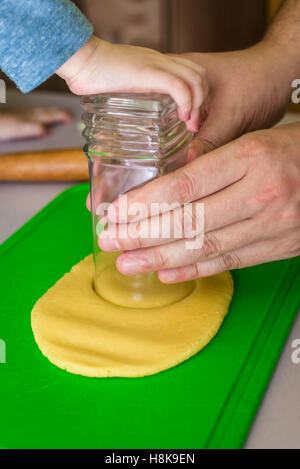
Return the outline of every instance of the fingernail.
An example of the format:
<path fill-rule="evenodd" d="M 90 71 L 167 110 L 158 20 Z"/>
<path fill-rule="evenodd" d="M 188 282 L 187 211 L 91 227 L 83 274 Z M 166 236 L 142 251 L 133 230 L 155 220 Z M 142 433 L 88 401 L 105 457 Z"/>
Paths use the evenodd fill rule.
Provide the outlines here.
<path fill-rule="evenodd" d="M 121 269 L 121 270 L 124 274 L 133 275 L 148 272 L 153 270 L 153 265 L 152 261 L 150 257 L 140 257 L 142 256 L 137 257 L 133 255 L 124 255 L 124 257 L 120 257 L 118 260 L 118 265 Z"/>
<path fill-rule="evenodd" d="M 189 128 L 189 130 L 196 133 L 197 132 L 200 130 L 200 123 L 197 118 L 196 120 L 195 118 L 193 119 L 191 119 L 187 124 L 187 125 Z"/>
<path fill-rule="evenodd" d="M 195 133 L 196 133 L 200 130 L 200 126 L 199 123 L 195 122 L 192 127 L 193 127 L 193 130 L 191 130 Z"/>
<path fill-rule="evenodd" d="M 178 112 L 178 116 L 182 121 L 187 122 L 189 119 L 190 121 L 191 114 L 188 112 L 183 112 L 183 111 L 179 109 Z"/>
<path fill-rule="evenodd" d="M 118 242 L 116 239 L 112 239 L 108 237 L 107 233 L 105 230 L 101 232 L 98 239 L 98 243 L 100 248 L 105 251 L 119 251 L 120 249 L 120 247 Z"/>
<path fill-rule="evenodd" d="M 175 270 L 165 270 L 167 271 L 162 271 L 160 272 L 160 276 L 161 280 L 162 280 L 167 283 L 171 283 L 175 281 L 177 278 L 177 271 Z"/>
<path fill-rule="evenodd" d="M 128 257 L 123 260 L 119 262 L 121 269 L 122 273 L 130 275 L 134 275 L 140 273 L 140 264 L 137 259 L 131 258 Z"/>

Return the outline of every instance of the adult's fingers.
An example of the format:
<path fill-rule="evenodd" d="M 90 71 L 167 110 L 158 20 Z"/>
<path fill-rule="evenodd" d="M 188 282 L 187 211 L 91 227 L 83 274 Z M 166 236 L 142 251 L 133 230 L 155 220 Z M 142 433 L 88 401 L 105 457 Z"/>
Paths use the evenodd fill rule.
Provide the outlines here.
<path fill-rule="evenodd" d="M 165 283 L 174 283 L 186 281 L 209 276 L 224 272 L 230 270 L 252 266 L 284 258 L 284 256 L 279 255 L 274 248 L 274 240 L 264 240 L 259 242 L 255 242 L 239 249 L 231 251 L 209 260 L 198 262 L 194 264 L 173 269 L 162 270 L 158 274 L 160 280 Z"/>
<path fill-rule="evenodd" d="M 248 165 L 247 158 L 239 158 L 240 154 L 243 149 L 239 141 L 236 141 L 205 155 L 173 173 L 163 176 L 152 181 L 140 188 L 130 191 L 126 196 L 126 203 L 123 203 L 124 199 L 117 199 L 111 206 L 108 212 L 109 217 L 113 223 L 126 223 L 139 220 L 150 216 L 151 212 L 152 204 L 159 204 L 163 203 L 165 207 L 172 206 L 177 203 L 182 204 L 191 202 L 208 196 L 228 186 L 241 179 L 246 173 Z M 140 204 L 143 208 L 143 212 L 137 216 L 136 213 L 132 213 L 133 204 Z M 164 212 L 171 209 L 164 208 Z"/>
<path fill-rule="evenodd" d="M 213 231 L 205 234 L 204 238 L 201 236 L 197 237 L 190 241 L 185 240 L 181 240 L 150 248 L 141 249 L 134 251 L 122 253 L 117 260 L 117 266 L 121 273 L 125 275 L 134 275 L 143 273 L 193 265 L 200 261 L 204 262 L 224 255 L 229 252 L 239 249 L 263 238 L 264 234 L 262 229 L 257 228 L 255 221 L 250 219 L 244 221 L 232 224 L 222 229 Z M 190 245 L 187 249 L 187 241 Z"/>
<path fill-rule="evenodd" d="M 137 223 L 123 224 L 117 225 L 118 229 L 114 225 L 101 233 L 99 239 L 99 246 L 105 251 L 125 251 L 164 244 L 180 239 L 190 239 L 204 232 L 206 233 L 212 231 L 248 218 L 255 214 L 258 209 L 256 206 L 248 202 L 250 191 L 241 180 L 234 184 L 205 198 L 201 199 L 190 204 L 186 204 L 175 209 L 171 212 L 166 212 L 150 218 L 144 219 Z"/>

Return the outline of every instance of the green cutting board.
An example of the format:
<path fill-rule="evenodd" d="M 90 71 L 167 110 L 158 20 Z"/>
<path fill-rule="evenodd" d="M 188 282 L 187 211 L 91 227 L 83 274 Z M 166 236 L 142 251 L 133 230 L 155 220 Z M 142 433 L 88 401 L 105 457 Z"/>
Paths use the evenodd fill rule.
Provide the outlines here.
<path fill-rule="evenodd" d="M 92 251 L 90 213 L 84 208 L 88 187 L 85 183 L 65 191 L 47 206 L 0 247 L 0 338 L 6 346 L 6 363 L 0 363 L 0 448 L 150 448 L 163 449 L 238 448 L 242 446 L 294 320 L 300 301 L 300 258 L 277 262 L 233 272 L 235 291 L 229 313 L 219 333 L 205 349 L 192 358 L 174 368 L 153 376 L 135 379 L 119 378 L 98 379 L 72 375 L 52 365 L 40 352 L 34 340 L 30 323 L 30 312 L 37 299 L 76 263 Z"/>

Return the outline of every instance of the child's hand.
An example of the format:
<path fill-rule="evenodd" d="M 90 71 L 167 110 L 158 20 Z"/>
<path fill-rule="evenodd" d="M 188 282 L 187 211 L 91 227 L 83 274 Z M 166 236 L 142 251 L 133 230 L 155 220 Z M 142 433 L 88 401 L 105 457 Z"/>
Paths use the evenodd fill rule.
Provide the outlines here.
<path fill-rule="evenodd" d="M 190 131 L 194 132 L 198 131 L 200 107 L 207 95 L 208 88 L 203 67 L 197 63 L 184 57 L 165 55 L 153 50 L 141 47 L 122 45 L 114 45 L 93 36 L 89 41 L 66 62 L 56 73 L 65 79 L 72 92 L 79 95 L 109 92 L 157 92 L 171 95 L 178 105 L 179 117 L 186 122 Z"/>

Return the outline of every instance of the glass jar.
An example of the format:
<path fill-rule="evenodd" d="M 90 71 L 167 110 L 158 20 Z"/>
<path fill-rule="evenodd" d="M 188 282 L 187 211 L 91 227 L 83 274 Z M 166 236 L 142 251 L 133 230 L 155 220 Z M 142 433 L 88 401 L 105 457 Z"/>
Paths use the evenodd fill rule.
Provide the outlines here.
<path fill-rule="evenodd" d="M 162 284 L 155 273 L 144 274 L 128 277 L 119 273 L 114 265 L 118 254 L 102 252 L 98 245 L 98 237 L 101 230 L 105 229 L 103 222 L 103 204 L 109 204 L 123 194 L 155 178 L 171 172 L 186 164 L 188 159 L 188 146 L 192 138 L 185 125 L 178 117 L 176 103 L 168 95 L 154 94 L 126 94 L 114 93 L 83 97 L 81 102 L 84 112 L 82 117 L 85 127 L 83 134 L 86 139 L 84 150 L 89 163 L 91 206 L 93 225 L 93 239 L 95 268 L 94 287 L 96 293 L 108 301 L 125 307 L 144 308 L 151 308 L 173 303 L 190 293 L 193 284 L 188 282 L 179 286 Z"/>

